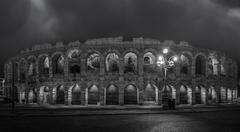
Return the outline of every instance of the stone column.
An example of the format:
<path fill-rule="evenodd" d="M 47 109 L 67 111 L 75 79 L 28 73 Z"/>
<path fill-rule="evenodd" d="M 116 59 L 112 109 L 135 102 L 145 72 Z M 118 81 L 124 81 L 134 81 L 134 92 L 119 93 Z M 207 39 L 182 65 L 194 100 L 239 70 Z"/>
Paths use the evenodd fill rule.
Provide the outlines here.
<path fill-rule="evenodd" d="M 137 66 L 138 70 L 138 73 L 141 77 L 143 74 L 143 55 L 141 53 L 138 57 L 138 68 Z"/>
<path fill-rule="evenodd" d="M 124 105 L 124 81 L 120 81 L 119 90 L 119 103 L 120 105 Z"/>
<path fill-rule="evenodd" d="M 178 85 L 173 86 L 175 87 L 176 91 L 176 105 L 179 105 L 180 103 L 180 86 Z"/>
<path fill-rule="evenodd" d="M 192 92 L 192 105 L 195 105 L 196 103 L 196 95 L 195 97 L 196 89 L 196 85 L 194 81 L 191 82 Z"/>
<path fill-rule="evenodd" d="M 66 59 L 64 65 L 64 77 L 66 81 L 69 77 L 69 63 L 68 59 Z"/>
<path fill-rule="evenodd" d="M 64 95 L 64 101 L 65 105 L 69 105 L 68 100 L 68 89 L 65 89 L 64 93 L 65 97 Z"/>
<path fill-rule="evenodd" d="M 52 78 L 53 78 L 53 64 L 52 59 L 49 59 L 49 77 Z"/>
<path fill-rule="evenodd" d="M 104 58 L 105 57 L 101 56 L 100 61 L 100 75 L 104 75 L 105 73 L 105 63 Z"/>
<path fill-rule="evenodd" d="M 192 63 L 191 67 L 192 65 L 191 70 L 192 77 L 195 77 L 196 65 L 195 61 L 196 63 L 196 59 L 197 58 L 193 57 Z"/>
<path fill-rule="evenodd" d="M 222 75 L 221 74 L 221 59 L 219 55 L 217 56 L 218 64 L 217 63 L 218 76 Z"/>
<path fill-rule="evenodd" d="M 124 59 L 123 58 L 119 58 L 119 74 L 122 75 L 124 74 Z"/>
<path fill-rule="evenodd" d="M 39 63 L 37 59 L 35 63 L 36 73 L 36 77 L 35 75 L 36 82 L 39 82 Z"/>
<path fill-rule="evenodd" d="M 206 103 L 204 103 L 208 105 L 209 103 L 209 99 L 208 101 L 209 97 L 209 89 L 210 88 L 206 87 L 210 85 L 204 85 L 206 86 L 205 90 L 206 89 L 205 91 L 206 97 L 205 96 Z"/>
<path fill-rule="evenodd" d="M 106 88 L 104 86 L 104 78 L 100 78 L 101 80 L 99 86 L 100 102 L 100 105 L 106 105 L 106 95 L 105 97 L 106 93 Z"/>
<path fill-rule="evenodd" d="M 139 103 L 140 105 L 144 104 L 144 88 L 143 77 L 139 77 L 138 82 L 138 83 L 139 97 L 139 99 L 138 97 Z"/>
<path fill-rule="evenodd" d="M 81 75 L 84 76 L 86 75 L 86 69 L 87 71 L 86 64 L 86 60 L 87 59 L 83 58 L 81 60 Z"/>

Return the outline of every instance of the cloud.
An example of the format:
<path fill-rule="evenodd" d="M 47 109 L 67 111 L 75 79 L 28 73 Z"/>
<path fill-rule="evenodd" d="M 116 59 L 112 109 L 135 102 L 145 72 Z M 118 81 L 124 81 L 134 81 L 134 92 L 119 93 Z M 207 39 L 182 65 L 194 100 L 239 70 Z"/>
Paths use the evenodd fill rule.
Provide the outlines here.
<path fill-rule="evenodd" d="M 228 16 L 235 18 L 240 19 L 240 9 L 238 8 L 232 8 L 234 9 L 230 9 L 227 14 L 228 14 Z"/>
<path fill-rule="evenodd" d="M 7 1 L 2 3 L 0 7 L 4 7 L 3 3 L 7 3 L 7 7 L 13 8 L 0 8 L 0 12 L 1 16 L 8 16 L 0 20 L 5 22 L 0 27 L 8 27 L 0 31 L 0 37 L 4 36 L 0 41 L 3 52 L 9 50 L 13 51 L 21 50 L 37 43 L 60 41 L 66 42 L 76 40 L 84 40 L 92 38 L 119 36 L 123 36 L 128 39 L 134 37 L 149 37 L 161 40 L 169 40 L 181 41 L 179 40 L 189 41 L 193 46 L 212 49 L 220 50 L 228 53 L 236 58 L 240 61 L 239 47 L 240 39 L 240 9 L 236 0 L 99 0 L 95 1 L 91 0 L 27 0 L 15 0 L 11 3 Z M 18 44 L 14 49 L 9 45 Z M 15 13 L 16 8 L 18 13 Z"/>

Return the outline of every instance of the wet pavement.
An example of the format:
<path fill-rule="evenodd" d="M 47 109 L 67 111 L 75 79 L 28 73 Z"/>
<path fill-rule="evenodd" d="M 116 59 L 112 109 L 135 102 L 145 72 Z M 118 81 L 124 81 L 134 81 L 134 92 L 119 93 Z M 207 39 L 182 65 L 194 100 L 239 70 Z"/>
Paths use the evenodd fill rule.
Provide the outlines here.
<path fill-rule="evenodd" d="M 183 113 L 177 113 L 155 114 L 121 115 L 97 115 L 79 116 L 75 115 L 71 116 L 12 116 L 0 117 L 1 129 L 2 132 L 15 131 L 22 131 L 29 132 L 27 131 L 42 132 L 70 132 L 74 131 L 79 132 L 223 132 L 228 131 L 239 132 L 240 128 L 240 110 L 226 110 L 224 111 L 205 112 Z"/>

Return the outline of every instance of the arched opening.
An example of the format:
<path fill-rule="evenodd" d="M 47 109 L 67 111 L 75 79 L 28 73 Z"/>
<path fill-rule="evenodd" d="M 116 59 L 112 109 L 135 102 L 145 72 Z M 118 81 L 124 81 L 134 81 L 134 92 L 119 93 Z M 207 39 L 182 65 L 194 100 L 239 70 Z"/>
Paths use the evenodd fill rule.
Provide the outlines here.
<path fill-rule="evenodd" d="M 143 68 L 144 72 L 151 73 L 152 73 L 156 72 L 155 67 L 156 58 L 153 54 L 152 52 L 148 52 L 144 54 L 143 59 Z"/>
<path fill-rule="evenodd" d="M 221 97 L 221 103 L 225 103 L 226 101 L 226 88 L 225 87 L 221 87 L 220 89 L 221 93 L 220 91 Z"/>
<path fill-rule="evenodd" d="M 200 56 L 197 56 L 196 61 L 196 75 L 205 75 L 206 64 L 205 59 L 202 55 L 198 55 Z"/>
<path fill-rule="evenodd" d="M 137 73 L 137 55 L 134 53 L 131 52 L 127 53 L 124 57 L 124 73 Z"/>
<path fill-rule="evenodd" d="M 209 73 L 207 74 L 217 75 L 218 73 L 218 63 L 219 63 L 217 59 L 217 56 L 216 55 L 212 53 L 212 54 L 209 55 L 208 63 L 208 67 L 209 71 L 208 69 Z"/>
<path fill-rule="evenodd" d="M 64 74 L 64 57 L 62 55 L 58 54 L 56 55 L 52 58 L 53 70 L 53 74 Z"/>
<path fill-rule="evenodd" d="M 33 88 L 29 90 L 28 97 L 28 103 L 37 103 L 37 92 L 38 92 L 36 88 L 34 86 Z"/>
<path fill-rule="evenodd" d="M 165 98 L 166 99 L 176 99 L 176 90 L 173 86 L 169 85 L 166 85 L 166 89 L 164 85 L 161 92 L 162 96 L 162 103 L 165 103 L 163 102 Z"/>
<path fill-rule="evenodd" d="M 96 73 L 100 72 L 100 55 L 96 53 L 93 53 L 89 55 L 87 59 L 87 70 L 88 72 L 92 72 Z"/>
<path fill-rule="evenodd" d="M 197 86 L 195 89 L 195 104 L 201 104 L 201 86 Z"/>
<path fill-rule="evenodd" d="M 148 83 L 144 90 L 144 102 L 147 103 L 156 103 L 158 98 L 158 90 L 156 86 L 149 84 Z"/>
<path fill-rule="evenodd" d="M 49 76 L 49 58 L 46 56 L 42 56 L 39 60 L 39 75 L 42 76 Z"/>
<path fill-rule="evenodd" d="M 76 105 L 81 105 L 81 89 L 79 85 L 77 84 L 76 83 L 72 89 L 72 100 L 71 104 Z"/>
<path fill-rule="evenodd" d="M 183 85 L 181 85 L 180 90 L 180 104 L 188 104 L 188 98 L 187 87 Z"/>
<path fill-rule="evenodd" d="M 33 57 L 32 57 L 28 59 L 28 76 L 35 76 L 36 74 L 36 59 Z"/>
<path fill-rule="evenodd" d="M 190 74 L 191 72 L 191 60 L 189 56 L 184 54 L 183 53 L 180 57 L 181 64 L 180 73 L 183 74 Z"/>
<path fill-rule="evenodd" d="M 124 90 L 124 104 L 137 104 L 138 102 L 138 92 L 137 88 L 133 85 L 128 85 Z"/>
<path fill-rule="evenodd" d="M 231 103 L 232 101 L 232 90 L 228 88 L 227 93 L 227 97 L 228 103 Z"/>
<path fill-rule="evenodd" d="M 57 93 L 56 100 L 56 104 L 65 104 L 65 91 L 63 85 L 59 85 L 57 88 Z"/>
<path fill-rule="evenodd" d="M 99 89 L 96 85 L 92 85 L 88 90 L 88 104 L 93 105 L 97 105 L 98 104 L 100 100 L 99 101 L 100 98 L 99 93 Z"/>
<path fill-rule="evenodd" d="M 80 51 L 77 49 L 73 49 L 69 51 L 68 56 L 68 63 L 69 71 L 70 75 L 77 76 L 75 75 L 80 74 L 81 70 L 81 65 L 80 67 L 81 62 L 80 57 Z"/>
<path fill-rule="evenodd" d="M 215 88 L 211 86 L 208 90 L 208 102 L 211 103 L 216 103 L 216 97 L 217 97 L 216 93 Z"/>
<path fill-rule="evenodd" d="M 119 103 L 119 91 L 117 87 L 113 85 L 110 85 L 106 90 L 106 104 L 109 105 L 118 105 Z"/>
<path fill-rule="evenodd" d="M 119 72 L 119 58 L 117 54 L 115 53 L 109 53 L 106 58 L 106 71 L 110 73 L 113 72 L 111 73 L 115 73 Z"/>
<path fill-rule="evenodd" d="M 227 64 L 226 57 L 222 56 L 220 61 L 221 75 L 224 76 L 227 74 Z"/>
<path fill-rule="evenodd" d="M 50 91 L 49 87 L 45 86 L 41 86 L 43 87 L 40 87 L 39 96 L 39 103 L 44 104 L 46 104 L 50 102 Z"/>
<path fill-rule="evenodd" d="M 75 74 L 80 74 L 80 69 L 81 69 L 80 65 L 76 64 L 75 64 L 71 66 L 70 67 L 70 73 L 74 75 L 75 76 L 77 75 Z"/>

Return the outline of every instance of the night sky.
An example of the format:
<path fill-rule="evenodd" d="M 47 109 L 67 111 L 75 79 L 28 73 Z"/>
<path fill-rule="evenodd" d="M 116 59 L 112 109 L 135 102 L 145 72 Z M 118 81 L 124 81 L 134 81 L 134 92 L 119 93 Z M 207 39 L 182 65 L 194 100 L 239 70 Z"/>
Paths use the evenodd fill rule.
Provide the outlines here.
<path fill-rule="evenodd" d="M 3 64 L 6 59 L 15 55 L 24 49 L 29 48 L 33 45 L 47 42 L 54 43 L 58 41 L 68 42 L 76 40 L 83 42 L 87 39 L 93 38 L 122 36 L 127 39 L 134 37 L 144 37 L 162 40 L 174 40 L 177 42 L 181 40 L 190 42 L 194 46 L 205 48 L 214 49 L 226 52 L 233 57 L 240 61 L 240 4 L 239 0 L 1 0 L 0 5 L 0 55 L 1 73 L 3 68 Z"/>

